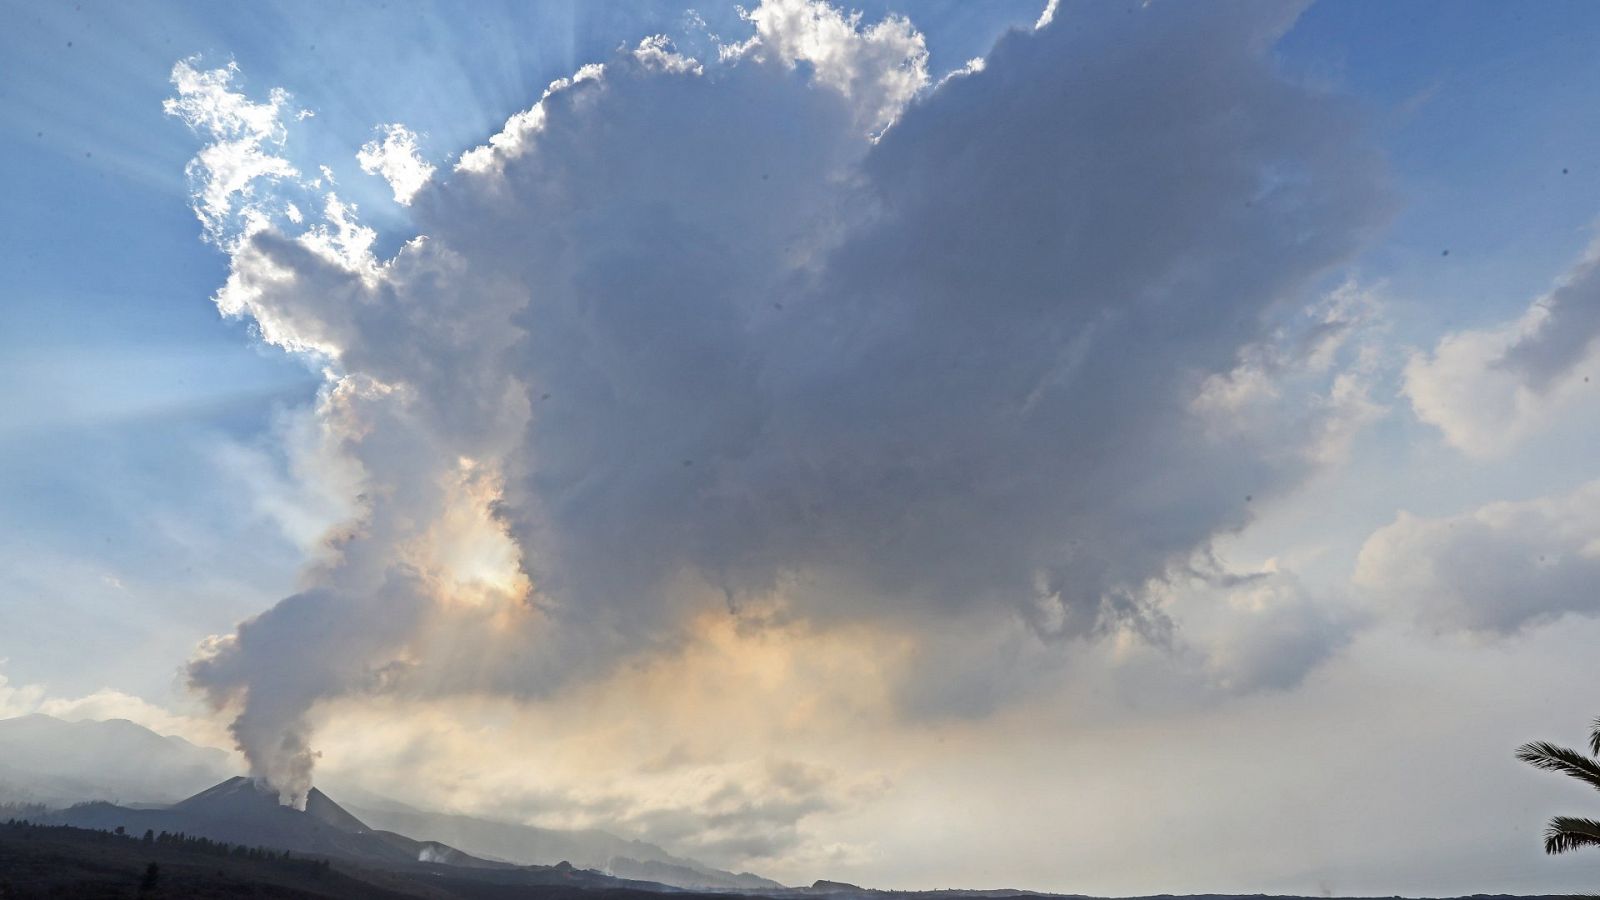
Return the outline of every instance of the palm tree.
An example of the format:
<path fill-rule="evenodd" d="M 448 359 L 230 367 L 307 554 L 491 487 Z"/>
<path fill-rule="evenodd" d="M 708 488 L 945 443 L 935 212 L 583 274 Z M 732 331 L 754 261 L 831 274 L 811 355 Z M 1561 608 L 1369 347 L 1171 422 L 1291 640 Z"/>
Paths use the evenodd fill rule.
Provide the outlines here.
<path fill-rule="evenodd" d="M 1516 758 L 1543 770 L 1566 774 L 1600 790 L 1600 718 L 1592 723 L 1589 743 L 1590 755 L 1542 741 L 1527 743 L 1517 749 Z M 1600 846 L 1600 821 L 1576 817 L 1556 816 L 1551 819 L 1546 829 L 1544 846 L 1547 853 L 1556 854 L 1587 846 Z"/>

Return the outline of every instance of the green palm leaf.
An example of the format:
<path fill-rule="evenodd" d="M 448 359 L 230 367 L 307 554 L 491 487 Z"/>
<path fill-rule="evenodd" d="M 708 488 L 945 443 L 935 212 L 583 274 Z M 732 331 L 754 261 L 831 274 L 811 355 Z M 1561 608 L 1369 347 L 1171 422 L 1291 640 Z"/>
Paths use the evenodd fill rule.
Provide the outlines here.
<path fill-rule="evenodd" d="M 1550 822 L 1545 833 L 1545 851 L 1549 854 L 1557 854 L 1587 846 L 1600 846 L 1600 822 L 1583 818 L 1556 816 Z"/>
<path fill-rule="evenodd" d="M 1591 752 L 1594 756 L 1600 757 L 1600 718 L 1596 718 L 1591 725 L 1591 732 L 1589 745 Z"/>
<path fill-rule="evenodd" d="M 1539 741 L 1525 744 L 1517 749 L 1516 757 L 1520 760 L 1543 770 L 1562 773 L 1578 779 L 1600 790 L 1600 763 L 1580 753 L 1548 742 Z"/>

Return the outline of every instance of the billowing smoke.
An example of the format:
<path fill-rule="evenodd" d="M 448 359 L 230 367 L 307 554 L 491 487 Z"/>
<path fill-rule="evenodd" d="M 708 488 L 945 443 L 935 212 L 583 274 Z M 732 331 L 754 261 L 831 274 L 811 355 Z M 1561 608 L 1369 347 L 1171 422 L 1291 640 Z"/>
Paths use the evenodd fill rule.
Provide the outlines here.
<path fill-rule="evenodd" d="M 1047 642 L 1131 632 L 1159 644 L 1177 640 L 1151 588 L 1193 569 L 1216 536 L 1247 524 L 1251 501 L 1296 486 L 1317 463 L 1334 405 L 1248 428 L 1227 381 L 1384 214 L 1379 168 L 1346 105 L 1276 74 L 1269 49 L 1293 18 L 1278 6 L 1063 5 L 1041 30 L 1008 33 L 980 65 L 933 85 L 921 36 L 903 19 L 867 26 L 818 3 L 781 0 L 750 13 L 753 35 L 712 61 L 687 60 L 658 37 L 575 74 L 449 170 L 399 185 L 418 235 L 388 260 L 372 256 L 373 234 L 330 192 L 315 225 L 288 198 L 328 189 L 271 160 L 282 132 L 227 124 L 226 109 L 248 118 L 264 108 L 230 89 L 228 74 L 179 65 L 174 113 L 248 156 L 234 166 L 217 151 L 198 171 L 198 208 L 233 260 L 218 306 L 254 320 L 264 339 L 314 359 L 326 370 L 316 450 L 353 481 L 357 511 L 305 575 L 305 589 L 209 645 L 189 668 L 193 685 L 235 715 L 234 732 L 253 766 L 291 800 L 309 788 L 315 704 L 360 693 L 544 693 L 677 641 L 688 616 L 725 603 L 730 615 L 880 623 L 911 633 L 928 618 L 979 613 L 1019 617 Z M 220 183 L 206 171 L 250 174 Z"/>

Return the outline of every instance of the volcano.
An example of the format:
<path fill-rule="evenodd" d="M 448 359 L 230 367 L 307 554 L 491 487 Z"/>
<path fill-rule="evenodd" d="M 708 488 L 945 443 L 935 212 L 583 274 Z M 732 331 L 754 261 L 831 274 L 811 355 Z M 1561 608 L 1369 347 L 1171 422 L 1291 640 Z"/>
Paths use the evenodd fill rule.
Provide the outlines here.
<path fill-rule="evenodd" d="M 363 868 L 423 877 L 429 885 L 453 884 L 468 890 L 467 896 L 503 896 L 503 890 L 541 886 L 616 889 L 657 892 L 674 890 L 660 883 L 619 878 L 563 863 L 554 866 L 524 865 L 478 857 L 437 841 L 416 839 L 395 832 L 372 828 L 318 789 L 309 790 L 304 810 L 282 805 L 275 789 L 248 777 L 232 777 L 168 807 L 130 808 L 102 802 L 81 804 L 39 819 L 39 824 L 56 824 L 110 831 L 120 828 L 136 837 L 147 831 L 177 833 L 233 844 L 346 861 Z"/>
<path fill-rule="evenodd" d="M 271 821 L 281 819 L 273 793 L 255 790 L 249 779 L 227 777 L 233 772 L 227 753 L 158 734 L 126 720 L 70 722 L 39 714 L 0 720 L 0 802 L 38 803 L 61 811 L 73 803 L 129 797 L 140 810 L 180 808 L 207 822 Z M 423 810 L 354 788 L 336 804 L 323 789 L 309 791 L 305 813 L 341 832 L 391 832 L 436 843 L 418 848 L 450 859 L 449 847 L 481 860 L 499 860 L 524 866 L 550 866 L 564 859 L 579 871 L 596 870 L 620 879 L 658 883 L 689 890 L 777 891 L 784 886 L 753 874 L 728 872 L 668 852 L 660 846 L 594 829 L 564 830 Z M 71 812 L 73 821 L 127 819 L 127 814 L 103 804 L 96 809 Z M 210 830 L 196 827 L 187 832 L 204 835 Z M 156 830 L 171 830 L 166 825 L 152 824 Z"/>
<path fill-rule="evenodd" d="M 281 804 L 277 792 L 262 782 L 241 776 L 228 779 L 174 805 L 170 809 L 208 818 L 239 819 L 282 817 L 283 812 L 298 812 Z M 368 833 L 374 831 L 318 789 L 313 787 L 308 793 L 303 814 L 321 824 L 346 833 Z"/>
<path fill-rule="evenodd" d="M 280 804 L 277 791 L 256 780 L 242 776 L 231 778 L 166 808 L 134 809 L 106 803 L 84 804 L 65 810 L 53 817 L 58 823 L 110 831 L 120 826 L 135 836 L 145 831 L 183 833 L 229 843 L 291 851 L 300 854 L 334 857 L 383 866 L 422 862 L 474 868 L 517 868 L 511 864 L 481 859 L 439 842 L 417 840 L 392 832 L 372 829 L 315 787 L 308 793 L 304 811 Z"/>

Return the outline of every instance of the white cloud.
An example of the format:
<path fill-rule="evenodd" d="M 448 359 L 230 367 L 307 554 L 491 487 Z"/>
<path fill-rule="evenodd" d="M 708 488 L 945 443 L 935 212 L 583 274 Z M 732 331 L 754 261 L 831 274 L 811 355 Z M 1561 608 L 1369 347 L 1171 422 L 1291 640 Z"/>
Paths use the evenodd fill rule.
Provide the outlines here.
<path fill-rule="evenodd" d="M 1369 592 L 1384 614 L 1411 619 L 1428 630 L 1505 635 L 1570 614 L 1600 615 L 1600 489 L 1599 480 L 1581 486 L 1568 495 L 1492 503 L 1463 514 L 1430 519 L 1402 511 L 1395 521 L 1374 533 L 1360 550 L 1354 582 Z"/>
<path fill-rule="evenodd" d="M 280 117 L 289 106 L 289 95 L 281 89 L 271 90 L 265 103 L 250 101 L 244 93 L 228 89 L 239 71 L 233 62 L 221 69 L 199 70 L 195 58 L 177 62 L 170 76 L 178 95 L 163 102 L 165 113 L 179 118 L 210 141 L 186 169 L 194 192 L 194 208 L 212 242 L 222 242 L 230 229 L 240 227 L 237 220 L 251 218 L 258 180 L 297 178 L 299 172 L 279 153 L 286 138 Z"/>
<path fill-rule="evenodd" d="M 1233 693 L 1290 689 L 1349 642 L 1361 622 L 1339 603 L 1312 594 L 1293 574 L 1281 570 L 1270 560 L 1267 569 L 1256 573 L 1223 577 L 1185 587 L 1168 607 L 1180 623 L 1186 646 L 1196 655 L 1203 670 L 1219 689 Z"/>
<path fill-rule="evenodd" d="M 659 71 L 677 74 L 703 75 L 704 68 L 697 60 L 677 53 L 670 38 L 659 34 L 643 38 L 633 52 L 635 59 L 648 68 L 653 68 Z"/>
<path fill-rule="evenodd" d="M 789 66 L 805 63 L 812 68 L 816 82 L 839 92 L 855 104 L 861 124 L 876 135 L 891 125 L 911 99 L 928 84 L 926 41 L 908 19 L 895 14 L 863 29 L 861 12 L 846 14 L 822 0 L 765 0 L 744 16 L 757 27 L 755 37 L 735 50 L 757 56 L 769 51 Z"/>
<path fill-rule="evenodd" d="M 417 136 L 403 125 L 395 123 L 378 127 L 383 137 L 364 143 L 357 156 L 357 161 L 364 172 L 381 175 L 390 185 L 396 202 L 402 205 L 409 205 L 416 194 L 432 177 L 436 168 L 423 159 L 417 145 Z"/>
<path fill-rule="evenodd" d="M 1060 0 L 1049 0 L 1037 19 L 1033 27 L 1036 30 L 1042 29 L 1051 25 L 1058 11 Z"/>
<path fill-rule="evenodd" d="M 978 73 L 984 70 L 986 63 L 982 57 L 974 57 L 961 66 L 952 70 L 942 77 L 935 87 L 941 87 L 948 81 Z"/>
<path fill-rule="evenodd" d="M 1375 396 L 1384 369 L 1381 338 L 1385 322 L 1376 292 L 1348 282 L 1306 306 L 1262 340 L 1242 347 L 1232 368 L 1206 376 L 1191 402 L 1191 408 L 1207 422 L 1212 434 L 1252 439 L 1264 447 L 1275 445 L 1322 467 L 1344 463 L 1356 436 L 1387 413 L 1387 407 Z"/>
<path fill-rule="evenodd" d="M 1406 368 L 1404 389 L 1418 418 L 1440 429 L 1450 445 L 1476 458 L 1501 457 L 1561 419 L 1584 397 L 1594 398 L 1597 385 L 1590 379 L 1600 375 L 1600 348 L 1594 339 L 1600 334 L 1600 244 L 1593 245 L 1552 291 L 1534 302 L 1519 318 L 1487 328 L 1462 331 L 1443 336 L 1430 353 L 1415 353 Z"/>
<path fill-rule="evenodd" d="M 604 77 L 605 69 L 603 64 L 593 63 L 582 66 L 572 77 L 555 80 L 548 86 L 538 102 L 531 107 L 510 117 L 499 132 L 489 138 L 487 143 L 462 153 L 457 165 L 457 171 L 480 173 L 493 171 L 504 159 L 522 154 L 527 148 L 527 144 L 543 127 L 546 115 L 546 104 L 553 95 L 587 85 L 594 86 Z M 636 61 L 644 62 L 635 56 Z"/>

